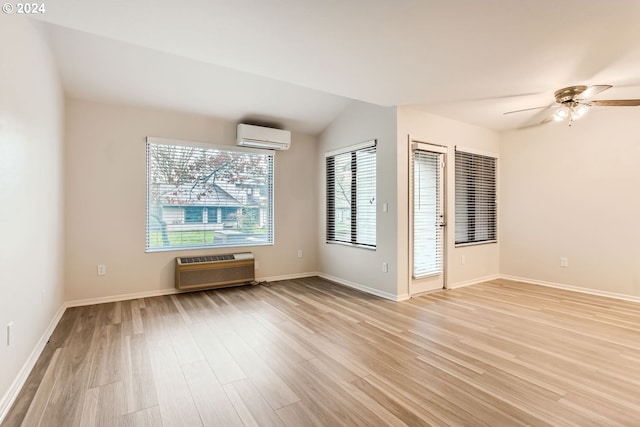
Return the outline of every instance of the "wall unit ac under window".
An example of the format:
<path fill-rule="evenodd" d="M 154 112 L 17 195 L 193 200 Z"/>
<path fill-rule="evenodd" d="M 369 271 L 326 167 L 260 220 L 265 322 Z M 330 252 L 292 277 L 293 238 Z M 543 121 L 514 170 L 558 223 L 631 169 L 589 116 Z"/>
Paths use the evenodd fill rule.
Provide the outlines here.
<path fill-rule="evenodd" d="M 274 150 L 287 150 L 290 148 L 291 138 L 291 131 L 265 127 L 245 124 L 240 123 L 237 127 L 237 145 L 247 147 Z"/>
<path fill-rule="evenodd" d="M 254 257 L 252 253 L 237 253 L 231 254 L 189 257 L 180 257 L 176 258 L 175 274 L 175 288 L 182 290 L 194 290 L 209 289 L 232 286 L 251 283 L 255 280 Z"/>

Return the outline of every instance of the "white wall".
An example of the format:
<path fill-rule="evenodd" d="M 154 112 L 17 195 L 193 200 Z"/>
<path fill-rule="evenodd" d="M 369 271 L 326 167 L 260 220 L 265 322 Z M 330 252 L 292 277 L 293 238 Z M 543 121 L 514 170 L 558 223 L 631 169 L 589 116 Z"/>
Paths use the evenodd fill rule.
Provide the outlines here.
<path fill-rule="evenodd" d="M 0 19 L 0 134 L 0 307 L 0 401 L 0 419 L 17 390 L 17 380 L 29 371 L 21 372 L 21 368 L 34 360 L 30 356 L 54 319 L 63 302 L 62 262 L 63 250 L 63 136 L 63 97 L 56 70 L 51 55 L 41 34 L 25 17 L 1 14 Z M 6 345 L 6 325 L 13 321 L 10 346 Z"/>
<path fill-rule="evenodd" d="M 395 298 L 397 294 L 397 278 L 398 270 L 395 262 L 397 250 L 397 237 L 395 232 L 397 219 L 395 202 L 396 198 L 396 109 L 392 107 L 382 107 L 360 102 L 354 102 L 321 134 L 317 154 L 319 182 L 316 192 L 319 203 L 317 219 L 318 251 L 318 271 L 325 276 L 388 298 Z M 377 250 L 366 249 L 337 244 L 327 244 L 325 239 L 326 233 L 326 190 L 325 153 L 334 150 L 373 139 L 377 139 Z M 382 205 L 385 201 L 390 206 L 387 213 L 382 213 Z M 388 262 L 388 273 L 382 273 L 382 262 Z"/>
<path fill-rule="evenodd" d="M 409 149 L 408 136 L 415 140 L 448 147 L 447 161 L 446 206 L 447 234 L 445 252 L 446 284 L 451 288 L 493 277 L 499 274 L 499 262 L 500 246 L 505 236 L 498 234 L 498 243 L 456 248 L 454 227 L 455 187 L 454 150 L 456 145 L 474 148 L 500 154 L 499 134 L 493 131 L 431 114 L 408 107 L 398 107 L 398 189 L 397 193 L 398 219 L 398 263 L 402 268 L 399 275 L 399 294 L 406 294 L 410 277 L 409 272 L 409 211 Z M 498 187 L 498 204 L 502 203 L 502 191 Z M 498 161 L 498 175 L 504 162 L 501 157 Z M 466 264 L 461 264 L 461 258 L 464 254 Z"/>
<path fill-rule="evenodd" d="M 145 253 L 145 136 L 151 136 L 207 142 L 219 145 L 235 145 L 236 124 L 203 116 L 118 105 L 110 105 L 78 100 L 67 100 L 66 119 L 67 139 L 66 168 L 66 299 L 70 301 L 146 292 L 156 292 L 171 289 L 174 285 L 174 258 L 179 256 L 230 252 L 230 248 L 218 249 Z M 317 186 L 317 166 L 315 160 L 315 137 L 293 133 L 291 150 L 276 153 L 275 167 L 275 245 L 232 249 L 253 251 L 261 268 L 255 272 L 258 278 L 302 274 L 315 271 L 317 204 L 315 193 Z M 96 264 L 106 264 L 107 276 L 96 276 Z M 298 249 L 303 250 L 304 258 L 297 258 Z"/>
<path fill-rule="evenodd" d="M 631 296 L 640 298 L 640 188 L 640 112 L 636 107 L 615 108 L 593 108 L 587 116 L 570 127 L 565 124 L 555 123 L 525 130 L 505 133 L 501 141 L 501 184 L 500 233 L 502 240 L 500 269 L 503 274 L 539 281 Z M 568 257 L 569 268 L 560 268 L 560 257 Z"/>

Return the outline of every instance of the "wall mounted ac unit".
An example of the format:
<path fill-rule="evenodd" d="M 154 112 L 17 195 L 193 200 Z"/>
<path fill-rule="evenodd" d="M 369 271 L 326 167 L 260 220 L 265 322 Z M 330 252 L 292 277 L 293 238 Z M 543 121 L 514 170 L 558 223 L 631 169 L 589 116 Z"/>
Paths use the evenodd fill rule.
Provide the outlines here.
<path fill-rule="evenodd" d="M 231 254 L 189 257 L 180 257 L 176 258 L 175 274 L 175 286 L 177 289 L 190 291 L 194 290 L 209 289 L 245 284 L 249 284 L 255 280 L 254 258 L 252 253 L 236 253 Z"/>
<path fill-rule="evenodd" d="M 237 145 L 247 147 L 274 150 L 286 150 L 290 149 L 291 135 L 290 131 L 271 128 L 245 124 L 240 123 L 237 127 Z"/>

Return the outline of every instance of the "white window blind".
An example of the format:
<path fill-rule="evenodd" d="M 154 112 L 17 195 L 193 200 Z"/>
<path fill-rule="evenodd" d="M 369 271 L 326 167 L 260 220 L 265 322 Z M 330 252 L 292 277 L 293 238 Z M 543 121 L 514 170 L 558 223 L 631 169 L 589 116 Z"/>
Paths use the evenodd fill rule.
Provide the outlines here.
<path fill-rule="evenodd" d="M 152 251 L 232 246 L 248 246 L 273 244 L 273 193 L 274 159 L 273 153 L 222 147 L 209 147 L 157 138 L 147 138 L 146 152 L 147 176 L 146 251 Z"/>
<path fill-rule="evenodd" d="M 326 155 L 326 162 L 327 232 L 326 236 L 327 242 L 339 242 L 372 247 L 376 247 L 376 152 L 375 141 L 365 147 L 343 152 Z"/>
<path fill-rule="evenodd" d="M 456 150 L 455 155 L 455 244 L 490 243 L 497 241 L 496 171 L 497 159 L 490 156 Z"/>
<path fill-rule="evenodd" d="M 442 273 L 443 251 L 443 229 L 441 225 L 443 220 L 442 197 L 440 190 L 441 180 L 441 160 L 442 154 L 423 151 L 414 151 L 413 158 L 413 277 L 418 278 Z"/>

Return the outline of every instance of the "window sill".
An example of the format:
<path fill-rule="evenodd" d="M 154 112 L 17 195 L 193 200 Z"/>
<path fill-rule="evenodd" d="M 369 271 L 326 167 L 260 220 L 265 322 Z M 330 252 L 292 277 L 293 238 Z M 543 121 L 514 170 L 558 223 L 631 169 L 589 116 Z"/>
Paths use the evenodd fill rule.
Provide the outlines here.
<path fill-rule="evenodd" d="M 489 244 L 493 244 L 497 243 L 497 240 L 491 240 L 489 241 L 475 242 L 465 243 L 455 244 L 455 248 L 463 247 L 474 246 Z"/>
<path fill-rule="evenodd" d="M 327 244 L 333 244 L 343 246 L 351 247 L 355 248 L 364 249 L 372 251 L 376 251 L 376 247 L 375 246 L 371 246 L 358 244 L 354 244 L 345 242 L 333 241 L 326 241 Z"/>

